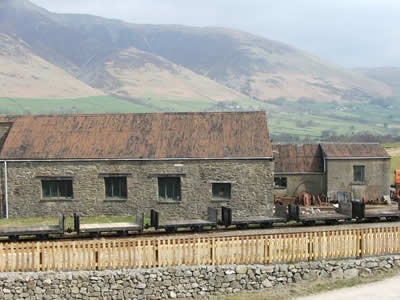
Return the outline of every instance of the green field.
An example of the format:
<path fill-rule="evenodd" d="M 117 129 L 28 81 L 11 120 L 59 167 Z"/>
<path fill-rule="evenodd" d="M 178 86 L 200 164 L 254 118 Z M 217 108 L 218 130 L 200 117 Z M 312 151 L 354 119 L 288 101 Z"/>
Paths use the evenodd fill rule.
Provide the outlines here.
<path fill-rule="evenodd" d="M 143 99 L 123 99 L 110 96 L 101 96 L 76 99 L 22 99 L 0 98 L 0 114 L 8 114 L 12 115 L 29 114 L 100 113 L 134 113 L 157 112 L 212 111 L 231 111 L 264 110 L 268 113 L 270 131 L 272 135 L 287 134 L 297 136 L 301 139 L 318 139 L 331 135 L 351 135 L 363 133 L 378 135 L 388 134 L 399 135 L 400 131 L 400 114 L 394 113 L 400 110 L 400 99 L 392 99 L 390 103 L 373 101 L 369 103 L 352 103 L 340 104 L 335 102 L 325 103 L 319 103 L 312 101 L 289 102 L 283 99 L 269 102 L 264 102 L 251 99 L 243 99 L 230 102 L 198 101 L 192 100 L 188 101 L 147 97 Z"/>

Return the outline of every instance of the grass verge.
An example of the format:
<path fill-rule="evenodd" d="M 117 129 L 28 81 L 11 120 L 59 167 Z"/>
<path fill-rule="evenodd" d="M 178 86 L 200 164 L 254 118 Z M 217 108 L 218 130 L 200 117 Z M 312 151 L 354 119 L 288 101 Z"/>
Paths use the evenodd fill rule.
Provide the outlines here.
<path fill-rule="evenodd" d="M 294 299 L 298 297 L 313 295 L 333 290 L 361 285 L 379 281 L 395 276 L 400 274 L 400 270 L 390 270 L 386 272 L 380 271 L 369 277 L 360 277 L 349 279 L 343 279 L 334 281 L 330 280 L 312 281 L 314 282 L 306 281 L 277 288 L 273 288 L 255 292 L 248 292 L 235 295 L 217 296 L 210 298 L 213 300 L 246 300 L 250 298 L 253 300 L 285 300 Z"/>

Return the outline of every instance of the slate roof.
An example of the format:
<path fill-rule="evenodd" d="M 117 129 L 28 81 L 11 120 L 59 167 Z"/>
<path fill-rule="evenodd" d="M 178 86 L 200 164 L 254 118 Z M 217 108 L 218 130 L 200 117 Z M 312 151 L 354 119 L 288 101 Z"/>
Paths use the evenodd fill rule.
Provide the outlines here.
<path fill-rule="evenodd" d="M 0 158 L 16 160 L 26 159 L 30 160 L 41 159 L 140 159 L 209 158 L 272 158 L 272 147 L 270 142 L 265 112 L 224 112 L 222 113 L 171 113 L 137 114 L 72 115 L 32 116 L 24 116 L 16 119 L 11 129 L 0 153 Z"/>
<path fill-rule="evenodd" d="M 275 173 L 320 173 L 324 172 L 322 152 L 320 146 L 317 144 L 273 144 L 273 150 L 275 165 Z"/>
<path fill-rule="evenodd" d="M 386 151 L 380 144 L 376 143 L 321 143 L 321 147 L 324 155 L 326 159 L 338 159 L 361 158 L 390 158 L 389 154 Z"/>

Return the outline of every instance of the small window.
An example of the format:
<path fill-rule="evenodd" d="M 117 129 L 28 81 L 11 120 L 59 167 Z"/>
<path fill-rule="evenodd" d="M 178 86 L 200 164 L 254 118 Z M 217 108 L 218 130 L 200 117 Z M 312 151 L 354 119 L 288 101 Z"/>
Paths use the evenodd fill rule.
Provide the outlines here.
<path fill-rule="evenodd" d="M 353 166 L 353 174 L 354 182 L 359 183 L 364 183 L 365 181 L 365 166 Z"/>
<path fill-rule="evenodd" d="M 162 201 L 180 201 L 181 199 L 181 181 L 180 177 L 159 177 L 158 180 L 159 195 L 159 199 Z"/>
<path fill-rule="evenodd" d="M 279 189 L 286 189 L 287 187 L 287 177 L 274 177 L 274 188 Z"/>
<path fill-rule="evenodd" d="M 104 178 L 105 182 L 105 195 L 107 199 L 127 199 L 127 178 L 125 177 L 106 177 Z"/>
<path fill-rule="evenodd" d="M 59 198 L 72 199 L 73 195 L 72 180 L 42 180 L 42 194 L 43 198 Z"/>
<path fill-rule="evenodd" d="M 220 200 L 230 200 L 231 198 L 231 183 L 212 183 L 212 195 L 213 199 Z"/>

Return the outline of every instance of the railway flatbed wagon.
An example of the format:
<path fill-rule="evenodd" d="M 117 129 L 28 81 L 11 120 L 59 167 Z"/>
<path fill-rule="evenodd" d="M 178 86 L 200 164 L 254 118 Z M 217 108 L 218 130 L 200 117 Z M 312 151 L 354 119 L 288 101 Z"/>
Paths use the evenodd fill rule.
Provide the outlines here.
<path fill-rule="evenodd" d="M 308 225 L 313 225 L 317 222 L 324 222 L 328 224 L 332 224 L 341 221 L 349 221 L 353 218 L 352 203 L 343 201 L 339 203 L 339 208 L 331 207 L 306 207 L 298 205 L 293 204 L 289 204 L 288 208 L 289 214 L 289 219 Z"/>
<path fill-rule="evenodd" d="M 114 232 L 119 234 L 126 235 L 131 232 L 135 232 L 139 233 L 143 232 L 144 228 L 144 213 L 138 213 L 135 222 L 133 222 L 133 216 L 132 218 L 132 222 L 126 222 L 104 223 L 90 223 L 86 224 L 81 222 L 81 218 L 78 214 L 74 214 L 74 231 L 78 234 L 100 235 L 103 233 L 107 233 Z"/>
<path fill-rule="evenodd" d="M 249 227 L 249 225 L 258 225 L 261 227 L 266 228 L 270 227 L 275 223 L 283 223 L 287 222 L 288 218 L 288 209 L 286 205 L 277 204 L 275 207 L 275 211 L 274 216 L 260 216 L 238 217 L 232 217 L 232 208 L 226 207 L 222 207 L 222 225 L 228 227 L 233 225 L 240 229 L 245 229 Z"/>
<path fill-rule="evenodd" d="M 396 221 L 400 220 L 400 203 L 395 205 L 366 205 L 365 203 L 358 201 L 353 201 L 353 214 L 354 218 L 358 219 L 362 219 L 372 221 L 378 221 L 383 218 L 389 221 Z"/>
<path fill-rule="evenodd" d="M 13 227 L 8 227 L 0 228 L 0 237 L 7 237 L 11 240 L 18 240 L 21 236 L 28 237 L 34 236 L 41 239 L 47 239 L 51 235 L 62 237 L 64 236 L 65 219 L 64 215 L 59 215 L 58 220 L 58 224 L 52 225 L 23 226 Z"/>
<path fill-rule="evenodd" d="M 208 215 L 206 220 L 202 219 L 191 219 L 175 220 L 160 222 L 160 213 L 153 209 L 151 211 L 151 220 L 150 227 L 154 227 L 156 230 L 163 229 L 169 233 L 175 233 L 179 228 L 190 229 L 193 231 L 197 232 L 201 231 L 205 228 L 217 228 L 217 209 L 208 207 Z"/>

